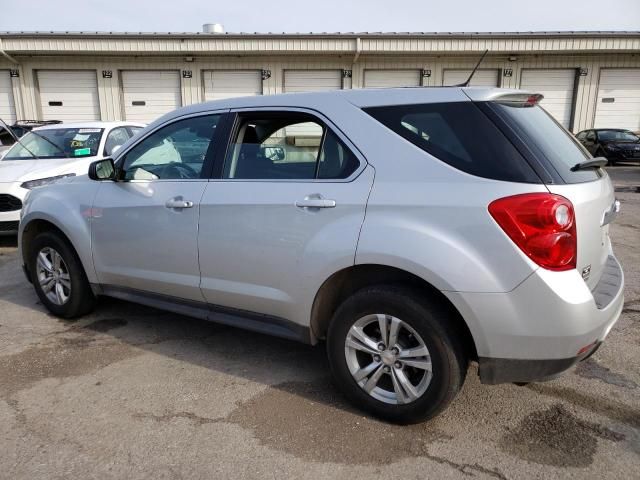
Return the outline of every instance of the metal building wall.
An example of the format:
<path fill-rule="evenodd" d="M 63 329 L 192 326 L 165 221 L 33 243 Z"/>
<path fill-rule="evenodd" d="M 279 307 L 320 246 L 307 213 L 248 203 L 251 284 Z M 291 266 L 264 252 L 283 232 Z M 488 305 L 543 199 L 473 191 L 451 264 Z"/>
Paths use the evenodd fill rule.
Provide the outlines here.
<path fill-rule="evenodd" d="M 263 48 L 274 48 L 266 44 L 277 40 L 261 39 L 250 40 L 230 39 L 224 45 L 226 56 L 211 56 L 212 52 L 191 55 L 195 61 L 185 62 L 186 55 L 179 55 L 167 48 L 167 43 L 150 39 L 112 39 L 107 48 L 121 51 L 154 48 L 154 53 L 143 55 L 137 53 L 99 56 L 80 55 L 76 48 L 104 48 L 104 39 L 93 40 L 97 45 L 90 45 L 90 39 L 79 39 L 20 39 L 19 49 L 60 49 L 61 54 L 75 51 L 78 55 L 25 56 L 13 53 L 18 66 L 0 56 L 0 69 L 18 69 L 20 77 L 12 79 L 17 118 L 40 118 L 39 101 L 35 77 L 38 69 L 93 69 L 97 72 L 100 109 L 102 120 L 123 119 L 122 91 L 120 80 L 120 70 L 153 69 L 191 71 L 191 78 L 181 78 L 182 105 L 201 102 L 204 98 L 202 70 L 231 69 L 254 69 L 270 71 L 271 76 L 263 82 L 263 94 L 282 93 L 285 69 L 342 69 L 352 74 L 343 80 L 343 88 L 362 88 L 364 81 L 364 70 L 369 69 L 417 69 L 430 72 L 430 76 L 422 76 L 422 84 L 426 86 L 442 85 L 443 71 L 450 68 L 468 69 L 473 67 L 480 55 L 477 50 L 464 55 L 442 53 L 458 49 L 460 40 L 361 39 L 359 55 L 353 55 L 353 39 L 328 39 L 278 40 L 280 47 L 301 53 L 284 55 L 269 55 L 250 53 Z M 584 52 L 565 54 L 533 53 L 496 54 L 493 50 L 483 63 L 482 68 L 496 68 L 502 70 L 501 87 L 516 88 L 520 85 L 521 71 L 526 68 L 563 68 L 586 69 L 586 75 L 578 78 L 573 131 L 591 127 L 595 114 L 600 69 L 615 67 L 640 68 L 640 40 L 634 37 L 609 40 L 593 39 L 503 39 L 499 51 L 510 52 L 522 48 L 530 48 L 533 52 L 544 47 L 559 52 L 566 48 L 583 48 Z M 600 48 L 634 48 L 637 42 L 639 50 L 635 53 L 589 53 Z M 477 49 L 495 45 L 496 40 L 479 39 L 465 45 Z M 208 39 L 200 40 L 190 40 L 192 49 L 205 48 Z M 418 55 L 397 54 L 398 50 L 423 52 Z M 112 71 L 112 78 L 103 78 L 102 71 Z M 8 49 L 12 41 L 3 40 L 3 48 Z M 325 53 L 311 55 L 309 49 Z M 249 54 L 240 56 L 244 48 Z M 430 49 L 431 54 L 419 49 Z M 379 54 L 389 49 L 388 55 Z M 503 75 L 510 70 L 511 76 Z M 515 55 L 515 61 L 508 60 Z"/>

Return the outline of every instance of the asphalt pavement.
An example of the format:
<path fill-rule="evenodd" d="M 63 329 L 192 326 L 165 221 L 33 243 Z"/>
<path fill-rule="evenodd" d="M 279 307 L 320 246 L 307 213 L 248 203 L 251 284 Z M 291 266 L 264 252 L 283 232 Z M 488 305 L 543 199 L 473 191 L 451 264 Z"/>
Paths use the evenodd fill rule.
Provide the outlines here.
<path fill-rule="evenodd" d="M 410 479 L 477 478 L 517 479 L 534 478 L 640 478 L 640 189 L 640 167 L 617 167 L 609 169 L 616 184 L 623 211 L 611 228 L 612 243 L 626 273 L 626 300 L 622 316 L 597 354 L 557 380 L 521 387 L 513 385 L 486 386 L 479 383 L 475 365 L 470 368 L 464 389 L 446 412 L 430 422 L 404 428 L 379 422 L 350 407 L 331 384 L 323 346 L 311 347 L 106 298 L 91 315 L 72 323 L 48 315 L 22 274 L 13 238 L 0 239 L 0 479 L 213 478 L 247 479 L 392 478 Z"/>

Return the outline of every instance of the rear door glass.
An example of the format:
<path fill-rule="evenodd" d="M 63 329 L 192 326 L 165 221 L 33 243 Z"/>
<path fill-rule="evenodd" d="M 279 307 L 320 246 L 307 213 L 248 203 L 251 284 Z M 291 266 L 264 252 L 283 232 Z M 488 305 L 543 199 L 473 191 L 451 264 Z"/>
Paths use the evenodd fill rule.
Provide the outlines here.
<path fill-rule="evenodd" d="M 472 102 L 448 103 L 365 108 L 364 111 L 414 145 L 451 166 L 470 174 L 491 179 L 527 183 L 542 183 L 540 178 L 514 146 L 485 114 Z"/>

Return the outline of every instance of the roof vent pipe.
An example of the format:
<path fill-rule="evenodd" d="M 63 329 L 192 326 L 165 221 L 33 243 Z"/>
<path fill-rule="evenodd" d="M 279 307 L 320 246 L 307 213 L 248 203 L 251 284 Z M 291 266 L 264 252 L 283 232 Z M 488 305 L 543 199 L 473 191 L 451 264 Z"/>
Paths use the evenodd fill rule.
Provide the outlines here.
<path fill-rule="evenodd" d="M 216 24 L 207 23 L 202 26 L 203 33 L 216 34 L 221 34 L 225 33 L 223 24 L 214 23 Z"/>

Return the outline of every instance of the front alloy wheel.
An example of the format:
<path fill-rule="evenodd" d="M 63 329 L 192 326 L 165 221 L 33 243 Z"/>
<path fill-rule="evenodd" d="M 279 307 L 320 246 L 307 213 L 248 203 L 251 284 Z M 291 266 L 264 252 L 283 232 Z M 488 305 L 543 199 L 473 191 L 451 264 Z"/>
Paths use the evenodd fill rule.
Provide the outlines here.
<path fill-rule="evenodd" d="M 57 316 L 68 319 L 74 318 L 87 313 L 91 310 L 95 302 L 95 298 L 79 258 L 69 241 L 60 233 L 56 231 L 45 231 L 26 242 L 24 246 L 28 257 L 26 266 L 31 275 L 36 293 L 44 306 L 52 313 Z"/>
<path fill-rule="evenodd" d="M 43 292 L 49 301 L 56 305 L 62 306 L 69 300 L 71 293 L 71 280 L 68 268 L 62 256 L 54 249 L 50 247 L 45 247 L 40 250 L 37 255 L 37 279 Z"/>

